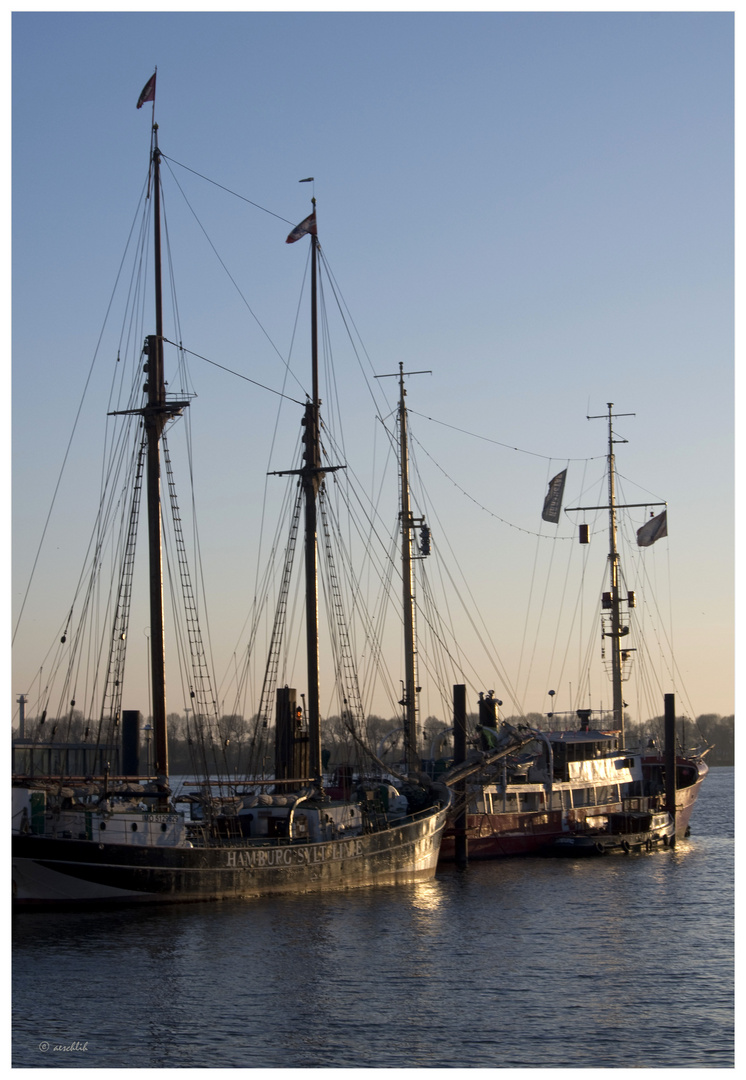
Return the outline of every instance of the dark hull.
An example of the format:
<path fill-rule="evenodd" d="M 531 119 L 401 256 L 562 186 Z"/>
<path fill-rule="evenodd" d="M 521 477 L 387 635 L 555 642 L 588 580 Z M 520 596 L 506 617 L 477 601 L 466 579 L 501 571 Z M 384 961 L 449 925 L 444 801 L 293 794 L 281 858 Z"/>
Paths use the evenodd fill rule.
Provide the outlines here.
<path fill-rule="evenodd" d="M 658 839 L 646 831 L 623 836 L 567 837 L 557 840 L 545 853 L 563 857 L 595 857 L 615 853 L 629 854 L 634 851 L 649 851 L 656 847 L 666 847 L 670 842 L 668 836 Z"/>
<path fill-rule="evenodd" d="M 13 837 L 13 903 L 24 908 L 164 902 L 188 902 L 408 883 L 430 879 L 434 876 L 446 813 L 445 809 L 432 809 L 382 831 L 321 843 L 281 842 L 264 843 L 227 841 L 223 845 L 204 847 L 137 847 L 124 844 L 103 844 L 92 841 L 18 835 Z"/>
<path fill-rule="evenodd" d="M 620 803 L 578 808 L 574 810 L 533 811 L 490 814 L 467 814 L 468 856 L 470 860 L 491 859 L 524 855 L 541 855 L 557 841 L 567 836 L 568 830 L 582 823 L 585 817 L 619 811 L 623 808 Z M 695 782 L 686 787 L 678 788 L 676 794 L 676 837 L 685 837 L 701 785 L 707 772 L 707 767 L 702 763 Z M 455 833 L 453 823 L 449 821 L 442 840 L 440 861 L 447 862 L 455 860 Z"/>

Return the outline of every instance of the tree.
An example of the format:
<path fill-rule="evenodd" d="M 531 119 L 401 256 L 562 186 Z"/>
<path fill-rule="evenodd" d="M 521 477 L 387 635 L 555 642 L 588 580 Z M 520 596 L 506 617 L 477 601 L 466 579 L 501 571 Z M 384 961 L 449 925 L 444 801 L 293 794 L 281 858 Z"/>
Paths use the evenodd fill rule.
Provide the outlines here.
<path fill-rule="evenodd" d="M 443 756 L 451 756 L 453 749 L 453 733 L 452 728 L 437 717 L 429 715 L 423 726 L 423 756 L 428 759 L 433 755 L 437 758 Z"/>

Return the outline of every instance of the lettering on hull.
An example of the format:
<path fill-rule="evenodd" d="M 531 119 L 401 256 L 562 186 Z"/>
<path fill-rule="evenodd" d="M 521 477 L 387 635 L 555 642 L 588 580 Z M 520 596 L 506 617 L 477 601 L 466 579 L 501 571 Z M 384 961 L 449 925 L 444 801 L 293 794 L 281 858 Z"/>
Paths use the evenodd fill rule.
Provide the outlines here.
<path fill-rule="evenodd" d="M 312 866 L 321 863 L 363 856 L 363 841 L 359 838 L 302 848 L 288 847 L 249 849 L 232 849 L 225 852 L 227 868 L 257 868 L 302 865 Z"/>
<path fill-rule="evenodd" d="M 144 847 L 29 836 L 14 836 L 14 900 L 22 905 L 124 902 L 168 902 L 248 896 L 329 888 L 352 888 L 375 884 L 393 884 L 432 878 L 445 819 L 444 809 L 427 822 L 417 822 L 389 832 L 311 844 L 244 845 L 219 848 L 170 847 L 157 849 L 157 854 Z"/>

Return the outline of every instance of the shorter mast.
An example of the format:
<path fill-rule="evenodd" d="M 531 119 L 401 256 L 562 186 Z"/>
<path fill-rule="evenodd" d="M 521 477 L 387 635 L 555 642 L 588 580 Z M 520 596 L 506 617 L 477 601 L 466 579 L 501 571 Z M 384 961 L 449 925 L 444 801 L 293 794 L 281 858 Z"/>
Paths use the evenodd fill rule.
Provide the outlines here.
<path fill-rule="evenodd" d="M 401 530 L 402 599 L 405 656 L 405 673 L 403 705 L 405 711 L 406 751 L 407 768 L 412 772 L 418 765 L 417 744 L 417 690 L 415 639 L 415 615 L 412 570 L 412 532 L 413 524 L 410 505 L 407 426 L 407 413 L 404 401 L 405 395 L 403 365 L 400 361 L 399 368 L 399 380 L 400 398 L 399 402 L 401 502 L 400 512 Z"/>
<path fill-rule="evenodd" d="M 402 607 L 404 638 L 404 673 L 403 696 L 400 702 L 404 710 L 404 723 L 407 767 L 410 772 L 418 769 L 417 738 L 418 693 L 420 689 L 417 683 L 415 608 L 413 576 L 412 534 L 416 524 L 411 512 L 409 473 L 407 413 L 404 401 L 406 394 L 404 383 L 404 375 L 431 373 L 427 371 L 404 372 L 400 361 L 398 374 L 399 384 L 399 395 L 400 505 L 401 559 L 402 575 Z M 425 531 L 424 518 L 417 520 Z M 375 376 L 381 378 L 395 376 Z"/>
<path fill-rule="evenodd" d="M 629 626 L 622 623 L 621 612 L 622 600 L 619 589 L 619 556 L 617 544 L 617 529 L 616 510 L 622 508 L 661 505 L 657 503 L 627 504 L 617 504 L 616 497 L 614 443 L 628 440 L 614 437 L 613 418 L 632 416 L 637 414 L 612 414 L 613 403 L 607 403 L 608 413 L 595 416 L 587 416 L 587 419 L 606 419 L 608 423 L 608 452 L 607 456 L 609 501 L 607 506 L 593 506 L 568 508 L 568 512 L 596 510 L 609 510 L 609 570 L 610 592 L 603 605 L 610 609 L 610 627 L 608 631 L 604 630 L 603 636 L 611 639 L 612 693 L 613 720 L 615 729 L 620 731 L 620 746 L 624 746 L 625 736 L 622 654 L 621 639 L 629 633 Z M 627 603 L 634 603 L 628 596 Z"/>
<path fill-rule="evenodd" d="M 611 646 L 614 725 L 621 731 L 621 745 L 624 746 L 624 705 L 622 687 L 621 630 L 619 584 L 619 557 L 617 545 L 617 533 L 616 512 L 614 443 L 612 425 L 612 403 L 607 403 L 608 413 L 608 479 L 609 501 L 609 568 L 611 599 Z"/>

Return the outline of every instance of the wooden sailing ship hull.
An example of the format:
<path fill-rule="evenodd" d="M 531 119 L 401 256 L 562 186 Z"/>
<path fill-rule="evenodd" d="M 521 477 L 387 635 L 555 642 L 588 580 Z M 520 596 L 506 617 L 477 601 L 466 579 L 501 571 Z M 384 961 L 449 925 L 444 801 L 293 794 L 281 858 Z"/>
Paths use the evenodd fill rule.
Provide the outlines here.
<path fill-rule="evenodd" d="M 557 841 L 567 836 L 569 830 L 582 823 L 585 818 L 623 810 L 621 801 L 567 810 L 533 811 L 467 815 L 468 857 L 473 860 L 542 854 Z M 684 837 L 687 832 L 692 812 L 708 769 L 702 759 L 680 760 L 677 767 L 696 771 L 696 779 L 685 787 L 678 787 L 676 791 L 676 837 Z M 455 827 L 450 821 L 443 835 L 440 858 L 444 862 L 454 861 L 456 857 Z M 643 758 L 643 767 L 660 768 L 662 763 L 659 758 Z"/>
<path fill-rule="evenodd" d="M 375 885 L 396 885 L 426 881 L 434 877 L 447 809 L 433 808 L 411 816 L 381 831 L 318 843 L 271 841 L 230 841 L 212 846 L 151 847 L 29 835 L 13 836 L 13 895 L 15 905 L 27 908 L 163 902 L 167 903 L 246 898 L 277 894 L 350 889 Z"/>

